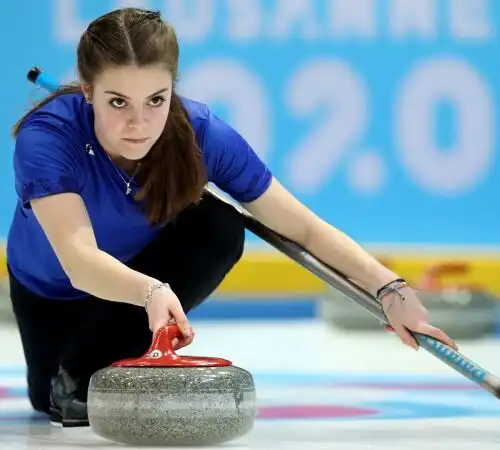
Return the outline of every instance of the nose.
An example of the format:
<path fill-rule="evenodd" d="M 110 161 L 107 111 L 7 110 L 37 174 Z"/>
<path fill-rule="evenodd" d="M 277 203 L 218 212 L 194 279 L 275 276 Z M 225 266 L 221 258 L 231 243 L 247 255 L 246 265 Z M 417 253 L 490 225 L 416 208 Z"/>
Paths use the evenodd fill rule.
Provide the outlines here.
<path fill-rule="evenodd" d="M 134 128 L 143 128 L 146 124 L 146 117 L 144 113 L 145 112 L 140 109 L 136 109 L 132 110 L 128 121 L 129 127 Z"/>

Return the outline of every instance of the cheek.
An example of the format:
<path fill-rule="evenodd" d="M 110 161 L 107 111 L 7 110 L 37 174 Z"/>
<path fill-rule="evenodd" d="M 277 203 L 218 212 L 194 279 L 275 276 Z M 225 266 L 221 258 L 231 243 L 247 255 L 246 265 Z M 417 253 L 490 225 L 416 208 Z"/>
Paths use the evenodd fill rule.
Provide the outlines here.
<path fill-rule="evenodd" d="M 156 111 L 152 114 L 151 118 L 150 123 L 155 130 L 157 135 L 161 134 L 162 131 L 165 126 L 166 122 L 168 118 L 168 109 L 164 110 L 163 109 L 160 111 Z"/>
<path fill-rule="evenodd" d="M 112 111 L 107 108 L 103 109 L 95 109 L 95 120 L 100 129 L 104 132 L 107 133 L 113 132 L 114 130 L 118 130 L 123 127 L 124 120 L 122 116 L 119 112 Z"/>

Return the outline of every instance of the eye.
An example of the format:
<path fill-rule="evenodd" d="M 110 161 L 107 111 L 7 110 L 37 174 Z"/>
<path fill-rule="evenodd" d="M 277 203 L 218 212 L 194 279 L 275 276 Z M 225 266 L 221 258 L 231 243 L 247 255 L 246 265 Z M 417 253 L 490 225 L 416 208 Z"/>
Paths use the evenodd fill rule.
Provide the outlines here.
<path fill-rule="evenodd" d="M 110 100 L 109 104 L 113 107 L 117 109 L 121 109 L 124 105 L 125 107 L 125 100 L 120 98 L 117 98 Z"/>
<path fill-rule="evenodd" d="M 165 101 L 164 97 L 160 96 L 156 96 L 151 99 L 151 105 L 154 107 L 160 107 Z"/>

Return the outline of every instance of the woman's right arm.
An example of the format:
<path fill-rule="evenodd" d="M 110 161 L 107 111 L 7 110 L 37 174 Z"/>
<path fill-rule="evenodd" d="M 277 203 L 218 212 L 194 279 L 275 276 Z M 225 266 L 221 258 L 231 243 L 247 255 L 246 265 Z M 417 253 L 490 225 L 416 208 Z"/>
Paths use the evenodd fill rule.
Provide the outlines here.
<path fill-rule="evenodd" d="M 75 288 L 104 300 L 123 302 L 143 306 L 149 289 L 161 281 L 131 269 L 112 256 L 98 248 L 91 222 L 82 198 L 75 193 L 61 193 L 31 200 L 31 207 L 54 251 L 63 269 Z M 168 313 L 174 318 L 181 331 L 190 330 L 189 323 L 175 294 L 168 289 L 160 289 L 153 294 L 154 301 L 149 306 L 150 325 L 154 333 L 163 325 Z M 156 300 L 159 296 L 166 297 L 166 300 Z"/>
<path fill-rule="evenodd" d="M 74 287 L 97 297 L 108 300 L 124 302 L 139 305 L 144 305 L 146 294 L 150 286 L 158 281 L 129 268 L 116 259 L 98 248 L 92 226 L 82 199 L 75 193 L 63 193 L 31 200 L 31 206 L 35 215 L 50 243 L 66 274 Z"/>

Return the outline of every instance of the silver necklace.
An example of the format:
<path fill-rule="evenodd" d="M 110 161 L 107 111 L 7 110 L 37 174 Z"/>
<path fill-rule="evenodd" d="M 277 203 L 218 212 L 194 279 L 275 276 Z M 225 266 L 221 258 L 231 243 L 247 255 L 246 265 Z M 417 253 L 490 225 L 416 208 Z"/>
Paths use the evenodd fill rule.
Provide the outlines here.
<path fill-rule="evenodd" d="M 121 172 L 117 167 L 114 162 L 109 155 L 109 154 L 106 153 L 110 161 L 120 177 L 123 181 L 125 183 L 126 187 L 125 195 L 128 196 L 131 192 L 130 184 L 131 184 L 137 174 L 138 171 L 140 167 L 141 163 L 139 162 L 132 176 L 128 181 L 122 176 Z"/>

